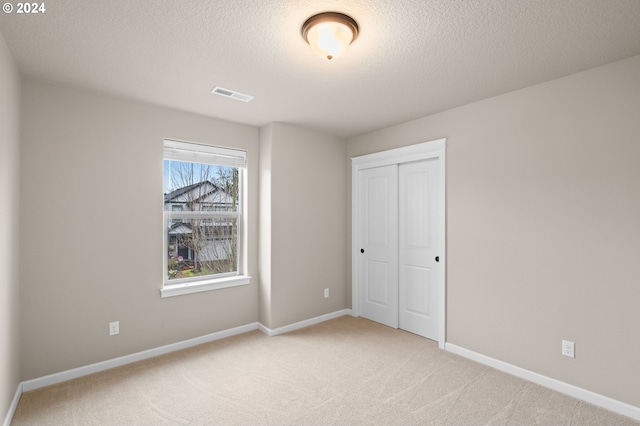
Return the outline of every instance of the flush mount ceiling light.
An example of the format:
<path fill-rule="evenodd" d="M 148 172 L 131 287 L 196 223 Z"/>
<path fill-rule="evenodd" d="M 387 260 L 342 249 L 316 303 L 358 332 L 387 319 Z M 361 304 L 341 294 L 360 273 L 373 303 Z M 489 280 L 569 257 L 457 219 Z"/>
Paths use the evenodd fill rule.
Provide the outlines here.
<path fill-rule="evenodd" d="M 301 30 L 303 39 L 309 43 L 313 50 L 321 56 L 329 60 L 337 57 L 357 38 L 359 29 L 355 20 L 348 16 L 341 13 L 333 12 L 325 12 L 310 17 L 303 25 Z"/>

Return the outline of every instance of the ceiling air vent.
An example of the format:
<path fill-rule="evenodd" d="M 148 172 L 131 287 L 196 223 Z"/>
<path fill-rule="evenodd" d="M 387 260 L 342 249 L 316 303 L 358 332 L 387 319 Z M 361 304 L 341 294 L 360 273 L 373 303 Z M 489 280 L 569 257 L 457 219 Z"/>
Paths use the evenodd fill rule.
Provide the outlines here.
<path fill-rule="evenodd" d="M 245 94 L 235 91 L 216 86 L 212 90 L 211 92 L 222 96 L 235 99 L 240 101 L 247 102 L 251 101 L 253 98 L 253 96 Z"/>

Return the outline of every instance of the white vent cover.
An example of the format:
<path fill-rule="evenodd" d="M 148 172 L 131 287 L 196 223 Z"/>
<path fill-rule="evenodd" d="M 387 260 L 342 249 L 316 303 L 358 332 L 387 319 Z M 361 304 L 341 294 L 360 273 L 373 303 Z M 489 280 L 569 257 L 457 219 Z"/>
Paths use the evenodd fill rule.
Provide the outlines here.
<path fill-rule="evenodd" d="M 218 86 L 215 86 L 211 92 L 225 97 L 231 98 L 245 102 L 250 102 L 253 98 L 253 96 L 245 94 Z"/>

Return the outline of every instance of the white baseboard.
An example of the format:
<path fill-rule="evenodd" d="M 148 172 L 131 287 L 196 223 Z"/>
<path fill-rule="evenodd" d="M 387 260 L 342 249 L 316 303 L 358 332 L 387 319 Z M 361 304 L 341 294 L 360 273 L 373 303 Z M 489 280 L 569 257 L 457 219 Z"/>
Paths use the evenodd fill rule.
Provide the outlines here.
<path fill-rule="evenodd" d="M 22 383 L 19 383 L 13 399 L 6 416 L 3 423 L 3 426 L 10 426 L 11 423 L 16 410 L 20 399 L 23 392 L 23 388 Z"/>
<path fill-rule="evenodd" d="M 258 323 L 250 324 L 214 333 L 140 352 L 124 356 L 57 373 L 34 379 L 22 382 L 22 388 L 24 392 L 55 384 L 87 375 L 161 355 L 228 337 L 258 329 Z"/>
<path fill-rule="evenodd" d="M 445 343 L 445 350 L 515 376 L 570 396 L 590 403 L 600 407 L 640 421 L 640 408 L 596 393 L 519 367 L 507 363 L 481 354 L 458 346 L 450 343 Z"/>
<path fill-rule="evenodd" d="M 25 392 L 106 370 L 161 355 L 240 334 L 258 329 L 269 336 L 273 336 L 323 322 L 332 319 L 351 314 L 351 309 L 345 309 L 272 330 L 257 322 L 179 342 L 140 352 L 88 365 L 26 381 L 21 383 L 21 392 Z"/>
<path fill-rule="evenodd" d="M 313 325 L 333 319 L 343 316 L 348 315 L 352 315 L 352 309 L 345 309 L 309 319 L 285 326 L 277 328 L 272 330 L 261 324 L 258 325 L 258 327 L 262 332 L 271 337 L 288 332 L 296 330 Z"/>
<path fill-rule="evenodd" d="M 80 377 L 117 367 L 161 355 L 236 335 L 259 329 L 268 336 L 273 336 L 323 322 L 346 315 L 352 315 L 352 309 L 345 309 L 272 330 L 257 322 L 179 342 L 92 364 L 26 381 L 19 383 L 16 393 L 2 426 L 10 426 L 22 393 L 70 380 Z"/>

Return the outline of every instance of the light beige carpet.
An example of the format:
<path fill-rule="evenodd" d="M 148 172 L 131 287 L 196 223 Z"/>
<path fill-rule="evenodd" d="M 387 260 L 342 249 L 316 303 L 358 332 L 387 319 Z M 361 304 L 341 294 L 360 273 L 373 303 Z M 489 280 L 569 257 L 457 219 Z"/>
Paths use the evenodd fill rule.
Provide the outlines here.
<path fill-rule="evenodd" d="M 435 342 L 363 319 L 347 316 L 276 337 L 268 337 L 257 331 L 233 337 L 26 393 L 21 397 L 12 425 L 401 425 L 636 425 L 640 423 L 438 349 Z"/>

